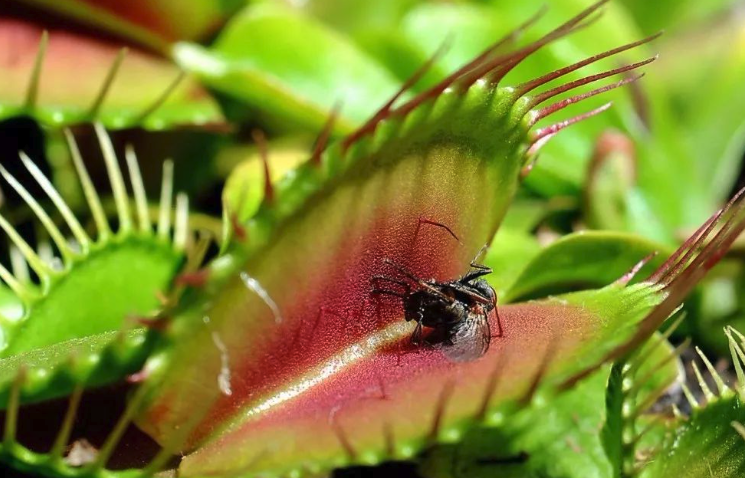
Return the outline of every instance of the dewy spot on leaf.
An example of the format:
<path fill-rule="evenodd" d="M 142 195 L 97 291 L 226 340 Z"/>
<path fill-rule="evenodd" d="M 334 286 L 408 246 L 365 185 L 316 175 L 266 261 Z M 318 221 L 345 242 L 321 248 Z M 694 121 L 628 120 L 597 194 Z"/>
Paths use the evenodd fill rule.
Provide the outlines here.
<path fill-rule="evenodd" d="M 245 286 L 258 295 L 266 304 L 271 310 L 274 316 L 275 322 L 279 324 L 282 322 L 282 317 L 277 305 L 267 292 L 256 279 L 252 278 L 245 272 L 241 272 L 240 277 Z"/>
<path fill-rule="evenodd" d="M 218 379 L 218 384 L 222 394 L 230 397 L 232 395 L 232 391 L 230 382 L 231 380 L 231 375 L 229 365 L 229 360 L 228 351 L 225 345 L 221 339 L 218 333 L 213 331 L 212 336 L 213 341 L 220 352 L 221 362 L 221 370 Z"/>
<path fill-rule="evenodd" d="M 231 373 L 229 363 L 229 352 L 218 332 L 212 330 L 211 333 L 212 340 L 219 352 L 220 356 L 220 372 L 217 379 L 219 389 L 222 394 L 226 396 L 232 396 L 231 377 Z M 203 321 L 209 328 L 211 319 L 207 316 L 203 316 Z"/>

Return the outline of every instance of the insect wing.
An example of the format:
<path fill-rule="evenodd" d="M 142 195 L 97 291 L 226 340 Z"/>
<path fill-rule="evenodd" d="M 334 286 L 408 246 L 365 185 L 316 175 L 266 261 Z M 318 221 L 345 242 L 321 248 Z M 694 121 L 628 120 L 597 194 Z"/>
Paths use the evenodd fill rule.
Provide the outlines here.
<path fill-rule="evenodd" d="M 451 361 L 458 362 L 462 362 L 471 361 L 479 358 L 485 354 L 489 347 L 491 339 L 491 333 L 488 318 L 486 311 L 482 311 L 469 313 L 466 319 L 459 323 L 454 325 L 449 335 L 449 341 L 438 346 L 442 353 L 448 357 Z"/>

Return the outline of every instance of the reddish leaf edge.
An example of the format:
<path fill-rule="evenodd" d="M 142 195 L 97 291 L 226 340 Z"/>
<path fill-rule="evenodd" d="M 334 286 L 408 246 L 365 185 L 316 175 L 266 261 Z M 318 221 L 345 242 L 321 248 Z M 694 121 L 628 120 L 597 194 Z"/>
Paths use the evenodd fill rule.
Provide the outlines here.
<path fill-rule="evenodd" d="M 175 129 L 190 129 L 220 133 L 228 133 L 233 130 L 220 114 L 217 118 L 205 119 L 201 115 L 190 121 L 168 124 L 161 120 L 152 117 L 172 95 L 188 76 L 185 71 L 178 69 L 177 74 L 161 93 L 139 112 L 106 122 L 105 126 L 110 129 L 123 129 L 139 126 L 152 130 Z M 62 114 L 50 126 L 57 127 L 99 122 L 101 121 L 100 112 L 129 52 L 129 48 L 121 47 L 113 58 L 110 66 L 93 101 L 85 112 L 68 117 Z M 51 34 L 45 29 L 40 33 L 39 44 L 23 101 L 20 105 L 5 105 L 2 117 L 26 115 L 34 116 L 34 112 L 39 108 L 38 101 L 41 80 Z M 197 89 L 197 93 L 207 95 L 206 91 Z M 83 39 L 91 40 L 86 37 L 79 37 Z"/>
<path fill-rule="evenodd" d="M 660 287 L 664 298 L 639 324 L 635 333 L 628 341 L 606 355 L 602 363 L 615 361 L 629 354 L 650 337 L 670 317 L 677 311 L 686 297 L 708 272 L 712 268 L 723 258 L 733 243 L 745 229 L 745 188 L 741 188 L 724 207 L 717 211 L 706 221 L 655 271 L 644 282 Z M 594 367 L 567 379 L 560 387 L 564 389 L 572 387 L 575 383 L 591 374 L 598 367 Z M 625 275 L 623 279 L 626 283 L 630 278 Z"/>

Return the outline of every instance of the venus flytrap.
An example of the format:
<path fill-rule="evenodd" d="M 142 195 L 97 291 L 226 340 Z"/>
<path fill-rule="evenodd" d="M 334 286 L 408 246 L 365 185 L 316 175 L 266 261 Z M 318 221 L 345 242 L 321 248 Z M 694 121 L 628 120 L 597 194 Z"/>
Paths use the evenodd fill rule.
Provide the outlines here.
<path fill-rule="evenodd" d="M 269 110 L 304 124 L 325 125 L 315 148 L 304 163 L 274 173 L 263 135 L 254 134 L 263 158 L 260 171 L 247 175 L 257 189 L 243 195 L 240 174 L 224 195 L 224 231 L 219 253 L 198 270 L 206 244 L 189 246 L 188 201 L 180 195 L 173 222 L 171 168 L 166 166 L 157 226 L 150 217 L 134 151 L 125 152 L 134 198 L 130 199 L 111 145 L 100 124 L 97 129 L 114 197 L 117 231 L 113 231 L 76 149 L 72 153 L 99 235 L 92 239 L 49 183 L 24 160 L 81 246 L 79 252 L 65 249 L 66 234 L 8 171 L 0 172 L 34 212 L 60 250 L 61 271 L 51 268 L 6 221 L 1 225 L 29 265 L 45 280 L 24 298 L 24 317 L 8 330 L 8 357 L 0 361 L 5 370 L 6 421 L 0 459 L 17 469 L 52 477 L 145 478 L 167 469 L 185 477 L 311 476 L 341 467 L 413 459 L 426 449 L 463 440 L 472 430 L 510 431 L 557 405 L 587 401 L 571 392 L 598 388 L 613 362 L 626 361 L 638 369 L 639 384 L 632 389 L 640 412 L 668 381 L 671 352 L 664 341 L 649 362 L 634 355 L 652 336 L 745 227 L 745 205 L 739 194 L 667 259 L 626 273 L 627 267 L 657 249 L 653 243 L 619 235 L 569 238 L 540 253 L 524 270 L 534 270 L 562 251 L 596 245 L 598 259 L 607 264 L 615 248 L 636 247 L 602 273 L 590 266 L 578 291 L 545 298 L 541 288 L 567 284 L 551 279 L 549 266 L 541 278 L 525 272 L 505 291 L 510 304 L 499 303 L 502 331 L 497 337 L 496 315 L 491 317 L 492 346 L 479 360 L 455 363 L 438 349 L 413 343 L 400 301 L 373 296 L 375 276 L 396 276 L 395 264 L 440 282 L 458 278 L 484 245 L 490 243 L 524 178 L 529 177 L 539 150 L 562 130 L 604 111 L 610 106 L 586 107 L 585 101 L 640 79 L 636 71 L 655 57 L 597 71 L 586 71 L 657 38 L 653 36 L 620 46 L 524 81 L 512 83 L 510 73 L 554 42 L 591 26 L 605 2 L 599 2 L 547 33 L 523 44 L 517 40 L 534 29 L 535 16 L 438 82 L 421 86 L 439 59 L 428 60 L 392 98 L 371 115 L 358 104 L 349 116 L 297 102 L 307 83 L 265 98 Z M 134 385 L 119 418 L 88 460 L 77 464 L 65 459 L 71 424 L 91 411 L 79 406 L 86 390 L 127 377 Z M 69 404 L 55 439 L 46 450 L 34 450 L 20 440 L 26 402 L 69 394 Z M 124 467 L 113 464 L 134 423 L 162 447 Z M 266 88 L 267 66 L 236 94 L 256 103 Z M 136 314 L 159 312 L 136 323 L 148 330 L 126 331 L 135 290 L 146 304 Z M 1 278 L 18 292 L 30 286 L 3 268 Z M 608 470 L 629 456 L 624 452 L 609 457 Z M 112 300 L 80 304 L 96 293 Z M 224 89 L 230 75 L 209 80 Z M 67 335 L 43 334 L 55 324 Z M 257 71 L 238 61 L 239 74 Z M 519 303 L 525 295 L 544 298 Z M 541 472 L 546 458 L 531 470 Z M 168 294 L 157 304 L 156 293 Z"/>

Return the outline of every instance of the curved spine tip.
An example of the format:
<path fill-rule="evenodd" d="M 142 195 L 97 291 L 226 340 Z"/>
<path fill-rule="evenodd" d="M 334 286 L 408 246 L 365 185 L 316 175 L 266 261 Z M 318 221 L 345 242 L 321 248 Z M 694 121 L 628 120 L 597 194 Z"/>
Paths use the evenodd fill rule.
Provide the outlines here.
<path fill-rule="evenodd" d="M 745 426 L 744 426 L 740 423 L 736 421 L 731 421 L 730 424 L 740 436 L 741 438 L 745 440 Z"/>
<path fill-rule="evenodd" d="M 44 30 L 41 36 L 30 79 L 25 99 L 24 106 L 29 109 L 35 108 L 38 98 L 39 87 L 41 78 L 41 73 L 49 42 L 49 35 L 47 30 Z"/>
<path fill-rule="evenodd" d="M 635 48 L 653 41 L 659 37 L 662 33 L 658 33 L 640 40 L 597 54 L 580 61 L 546 74 L 535 79 L 523 83 L 514 88 L 517 96 L 523 96 L 529 93 L 535 89 L 561 77 L 604 59 Z"/>
<path fill-rule="evenodd" d="M 312 165 L 320 166 L 321 164 L 322 155 L 326 148 L 341 110 L 341 102 L 336 102 L 332 108 L 330 113 L 317 140 L 312 153 L 310 161 Z"/>
<path fill-rule="evenodd" d="M 39 278 L 43 285 L 48 284 L 51 278 L 55 273 L 50 266 L 45 263 L 15 229 L 5 218 L 1 213 L 0 216 L 0 227 L 8 236 L 11 241 L 15 245 Z"/>
<path fill-rule="evenodd" d="M 86 168 L 72 132 L 65 127 L 64 132 L 72 159 L 87 202 L 97 228 L 99 241 L 106 241 L 111 234 L 111 230 L 102 206 L 100 199 Z"/>
<path fill-rule="evenodd" d="M 258 148 L 264 171 L 264 201 L 271 202 L 274 200 L 274 186 L 273 188 L 271 173 L 269 165 L 269 157 L 267 141 L 266 137 L 263 132 L 255 128 L 251 133 L 254 141 Z"/>
<path fill-rule="evenodd" d="M 77 385 L 70 397 L 69 404 L 59 431 L 51 449 L 49 454 L 52 461 L 62 461 L 65 449 L 68 445 L 71 433 L 83 394 L 84 388 L 82 385 Z"/>
<path fill-rule="evenodd" d="M 23 300 L 24 299 L 28 298 L 29 292 L 23 281 L 19 280 L 4 266 L 0 263 L 0 279 L 12 290 L 15 295 Z"/>
<path fill-rule="evenodd" d="M 176 250 L 182 250 L 186 249 L 188 243 L 189 204 L 188 196 L 184 193 L 178 193 L 176 197 L 176 204 L 174 228 L 174 246 Z"/>
<path fill-rule="evenodd" d="M 120 49 L 113 61 L 111 66 L 108 71 L 101 88 L 88 111 L 88 117 L 94 119 L 96 117 L 113 83 L 122 63 L 128 52 L 128 48 L 126 47 Z"/>
<path fill-rule="evenodd" d="M 486 76 L 488 80 L 492 85 L 496 85 L 511 71 L 531 55 L 545 46 L 559 39 L 574 33 L 589 26 L 599 19 L 601 15 L 600 9 L 607 1 L 601 1 L 589 7 L 568 21 L 553 30 L 538 40 L 508 56 L 507 58 L 489 63 L 473 74 L 467 83 L 472 84 L 480 78 Z"/>
<path fill-rule="evenodd" d="M 638 273 L 641 269 L 657 256 L 660 252 L 656 251 L 648 255 L 635 264 L 632 268 L 617 280 L 615 282 L 616 284 L 624 286 L 628 284 Z"/>
<path fill-rule="evenodd" d="M 450 38 L 447 38 L 437 49 L 402 85 L 396 93 L 380 108 L 376 112 L 368 121 L 342 141 L 342 151 L 348 150 L 348 148 L 362 137 L 373 133 L 379 124 L 390 115 L 393 107 L 396 102 L 405 93 L 409 90 L 431 69 L 434 64 L 444 53 L 450 46 Z"/>
<path fill-rule="evenodd" d="M 451 377 L 445 382 L 436 402 L 432 423 L 429 434 L 428 439 L 431 444 L 435 444 L 439 442 L 440 435 L 443 421 L 447 410 L 447 406 L 451 399 L 455 390 L 456 381 Z"/>
<path fill-rule="evenodd" d="M 712 392 L 705 380 L 698 366 L 695 361 L 691 361 L 691 366 L 696 377 L 698 384 L 706 399 L 708 404 L 716 399 L 716 395 Z"/>
<path fill-rule="evenodd" d="M 94 475 L 105 467 L 110 458 L 132 420 L 135 414 L 139 409 L 146 395 L 146 388 L 141 386 L 135 392 L 128 402 L 124 412 L 101 447 L 94 461 L 85 467 L 85 472 Z"/>
<path fill-rule="evenodd" d="M 541 120 L 557 112 L 562 110 L 571 105 L 579 103 L 587 99 L 637 81 L 645 75 L 643 73 L 632 77 L 622 79 L 614 83 L 601 87 L 592 90 L 587 92 L 575 95 L 552 104 L 546 107 L 542 108 L 532 115 L 528 124 L 531 127 Z"/>
<path fill-rule="evenodd" d="M 533 145 L 529 148 L 529 152 L 535 154 L 536 150 L 533 146 L 546 137 L 551 137 L 566 128 L 603 112 L 610 108 L 612 106 L 612 102 L 608 102 L 601 106 L 585 113 L 573 117 L 540 129 L 536 130 L 533 136 Z"/>
<path fill-rule="evenodd" d="M 4 166 L 0 165 L 0 173 L 6 181 L 19 195 L 29 207 L 42 224 L 56 245 L 63 259 L 66 267 L 71 264 L 73 253 L 68 244 L 65 238 L 46 212 L 36 200 L 20 182 L 11 174 L 7 170 Z"/>
<path fill-rule="evenodd" d="M 27 368 L 23 364 L 17 371 L 12 383 L 10 393 L 8 405 L 6 411 L 5 418 L 3 442 L 3 447 L 10 446 L 16 443 L 16 436 L 18 417 L 20 406 L 20 400 L 21 390 L 26 380 L 27 374 Z"/>
<path fill-rule="evenodd" d="M 170 158 L 163 162 L 162 172 L 161 191 L 159 209 L 159 216 L 157 230 L 158 237 L 166 240 L 170 232 L 171 224 L 171 218 L 173 198 L 173 162 Z"/>
<path fill-rule="evenodd" d="M 728 325 L 724 330 L 725 334 L 727 337 L 732 362 L 736 372 L 737 381 L 736 382 L 736 389 L 741 398 L 745 398 L 745 373 L 743 370 L 743 364 L 745 364 L 745 353 L 733 336 L 733 332 L 735 329 Z"/>
<path fill-rule="evenodd" d="M 147 234 L 152 233 L 152 226 L 148 209 L 148 202 L 139 166 L 139 163 L 134 148 L 130 143 L 125 146 L 125 157 L 127 164 L 130 180 L 134 196 L 139 226 L 140 231 Z"/>
<path fill-rule="evenodd" d="M 24 165 L 29 172 L 51 200 L 62 216 L 62 217 L 80 246 L 82 252 L 87 253 L 90 248 L 90 238 L 85 231 L 75 215 L 56 189 L 49 180 L 29 157 L 25 153 L 21 152 L 20 156 Z"/>
<path fill-rule="evenodd" d="M 691 409 L 694 410 L 698 409 L 701 406 L 685 382 L 681 382 L 680 384 L 684 395 Z"/>
<path fill-rule="evenodd" d="M 94 126 L 99 143 L 103 156 L 114 197 L 119 221 L 118 234 L 130 232 L 132 228 L 132 222 L 129 201 L 121 170 L 119 166 L 115 151 L 110 137 L 102 124 L 97 122 Z"/>
<path fill-rule="evenodd" d="M 720 396 L 729 390 L 719 374 L 706 356 L 697 345 L 695 348 L 696 352 L 702 360 L 714 382 L 717 388 L 717 392 L 719 396 Z"/>
<path fill-rule="evenodd" d="M 138 116 L 136 123 L 141 123 L 161 107 L 176 89 L 186 76 L 186 72 L 182 69 L 175 79 L 171 82 L 160 96 Z"/>

